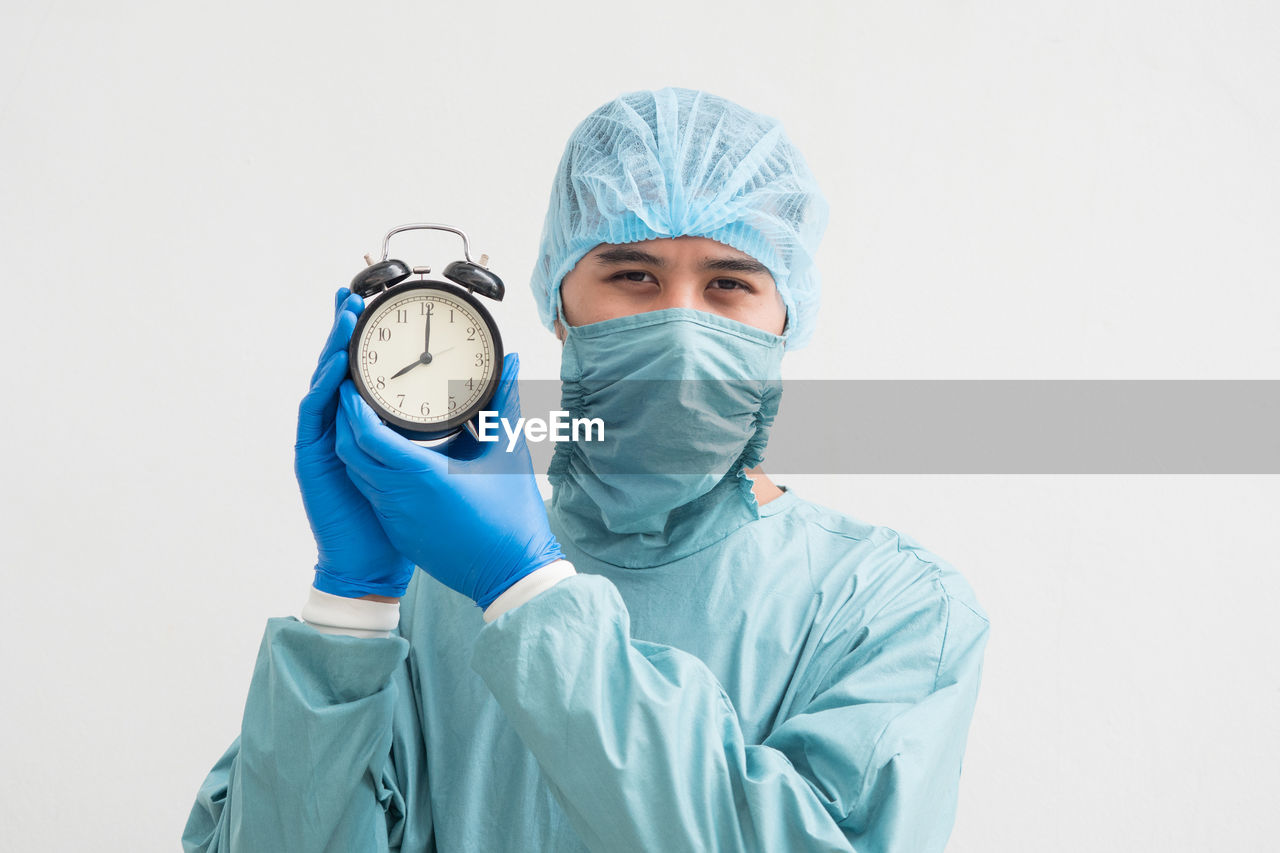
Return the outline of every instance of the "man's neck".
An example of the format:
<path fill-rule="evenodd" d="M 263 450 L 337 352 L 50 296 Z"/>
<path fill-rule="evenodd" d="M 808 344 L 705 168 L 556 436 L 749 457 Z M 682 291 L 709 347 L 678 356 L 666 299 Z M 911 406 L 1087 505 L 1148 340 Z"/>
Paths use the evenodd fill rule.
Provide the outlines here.
<path fill-rule="evenodd" d="M 752 490 L 758 506 L 762 506 L 782 495 L 783 491 L 758 467 L 745 470 L 747 475 L 753 482 Z"/>

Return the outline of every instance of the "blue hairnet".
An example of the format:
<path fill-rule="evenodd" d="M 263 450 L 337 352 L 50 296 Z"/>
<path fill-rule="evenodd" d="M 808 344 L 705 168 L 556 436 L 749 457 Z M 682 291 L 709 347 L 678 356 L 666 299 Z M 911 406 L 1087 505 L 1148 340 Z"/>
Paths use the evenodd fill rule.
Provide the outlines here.
<path fill-rule="evenodd" d="M 557 316 L 558 292 L 562 279 L 586 253 L 601 243 L 628 243 L 663 237 L 698 236 L 716 240 L 754 257 L 770 270 L 787 309 L 789 349 L 806 344 L 815 326 L 820 286 L 814 255 L 828 220 L 827 204 L 799 151 L 791 144 L 779 122 L 710 93 L 680 88 L 627 93 L 595 110 L 572 132 L 555 177 L 532 285 L 542 321 L 550 329 Z"/>

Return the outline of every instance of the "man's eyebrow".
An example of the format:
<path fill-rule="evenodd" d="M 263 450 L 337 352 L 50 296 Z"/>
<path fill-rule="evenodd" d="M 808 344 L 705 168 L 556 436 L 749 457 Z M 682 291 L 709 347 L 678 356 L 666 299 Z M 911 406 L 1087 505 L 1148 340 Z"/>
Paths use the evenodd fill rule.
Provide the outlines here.
<path fill-rule="evenodd" d="M 616 265 L 630 263 L 638 263 L 663 268 L 667 265 L 665 259 L 640 249 L 622 246 L 616 246 L 599 251 L 595 256 L 595 261 L 602 265 Z M 701 262 L 700 269 L 708 270 L 770 275 L 768 268 L 754 259 L 747 257 L 739 258 L 707 258 Z"/>
<path fill-rule="evenodd" d="M 595 255 L 595 261 L 603 265 L 631 263 L 636 263 L 659 267 L 665 267 L 665 260 L 657 256 L 642 250 L 623 246 L 617 246 L 602 250 Z"/>
<path fill-rule="evenodd" d="M 713 258 L 705 259 L 700 267 L 705 270 L 711 270 L 772 275 L 767 267 L 754 259 L 746 257 L 742 258 Z"/>

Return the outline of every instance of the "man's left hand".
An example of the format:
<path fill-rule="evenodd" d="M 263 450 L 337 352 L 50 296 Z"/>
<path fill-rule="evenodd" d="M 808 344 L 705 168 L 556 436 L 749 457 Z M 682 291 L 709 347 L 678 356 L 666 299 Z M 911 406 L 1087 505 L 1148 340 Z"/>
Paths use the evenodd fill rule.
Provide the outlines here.
<path fill-rule="evenodd" d="M 383 425 L 349 380 L 341 386 L 341 411 L 337 421 L 336 449 L 353 483 L 370 503 L 391 542 L 399 552 L 441 582 L 487 608 L 502 592 L 531 572 L 564 556 L 549 526 L 523 435 L 509 452 L 505 441 L 479 443 L 465 432 L 440 449 L 419 446 Z M 520 417 L 517 377 L 519 360 L 513 353 L 505 358 L 502 379 L 491 405 L 512 424 Z"/>

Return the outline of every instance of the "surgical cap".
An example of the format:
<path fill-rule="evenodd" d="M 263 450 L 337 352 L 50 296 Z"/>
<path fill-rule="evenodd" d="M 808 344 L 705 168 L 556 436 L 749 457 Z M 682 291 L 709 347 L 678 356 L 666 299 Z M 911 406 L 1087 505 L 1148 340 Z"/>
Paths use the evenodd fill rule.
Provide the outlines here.
<path fill-rule="evenodd" d="M 558 292 L 563 278 L 585 254 L 601 243 L 630 243 L 657 238 L 695 236 L 710 238 L 752 256 L 770 270 L 787 310 L 788 348 L 804 345 L 813 334 L 821 286 L 813 258 L 828 220 L 827 204 L 799 151 L 791 144 L 779 122 L 712 94 L 681 88 L 627 93 L 593 111 L 572 133 L 556 174 L 531 283 L 543 324 L 551 329 L 558 314 Z"/>

